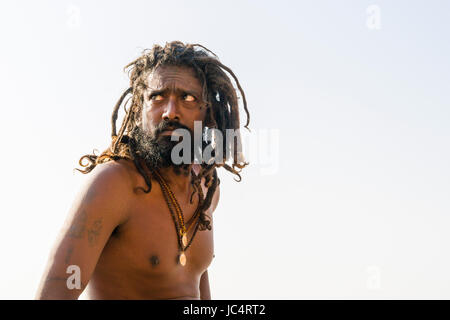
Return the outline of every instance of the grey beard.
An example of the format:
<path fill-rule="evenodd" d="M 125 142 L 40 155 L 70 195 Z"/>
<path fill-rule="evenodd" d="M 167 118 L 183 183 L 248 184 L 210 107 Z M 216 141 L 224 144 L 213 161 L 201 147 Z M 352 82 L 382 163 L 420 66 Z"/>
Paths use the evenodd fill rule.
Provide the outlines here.
<path fill-rule="evenodd" d="M 171 141 L 171 136 L 167 135 L 156 137 L 152 134 L 144 131 L 138 126 L 132 131 L 132 138 L 135 144 L 134 148 L 137 155 L 142 159 L 143 159 L 149 169 L 167 168 L 171 166 L 177 175 L 182 175 L 189 176 L 189 164 L 173 164 L 171 156 L 172 150 L 175 145 L 179 143 L 178 141 Z"/>

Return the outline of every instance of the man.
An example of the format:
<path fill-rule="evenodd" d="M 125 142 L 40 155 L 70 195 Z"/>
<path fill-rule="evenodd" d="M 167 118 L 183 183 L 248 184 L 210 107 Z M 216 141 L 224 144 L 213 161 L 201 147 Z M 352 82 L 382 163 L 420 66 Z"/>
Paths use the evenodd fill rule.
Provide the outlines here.
<path fill-rule="evenodd" d="M 184 156 L 188 155 L 191 161 L 184 163 L 174 162 L 172 150 L 178 144 L 172 135 L 182 129 L 194 135 L 196 121 L 200 121 L 202 134 L 212 127 L 225 138 L 228 129 L 238 130 L 240 126 L 237 93 L 225 71 L 231 74 L 241 93 L 248 124 L 249 118 L 244 92 L 232 71 L 221 63 L 213 53 L 201 45 L 184 44 L 176 40 L 163 46 L 156 45 L 126 67 L 130 69 L 130 88 L 125 91 L 116 105 L 112 117 L 112 145 L 100 155 L 85 155 L 79 160 L 85 174 L 91 172 L 87 182 L 75 200 L 50 256 L 36 296 L 39 299 L 77 299 L 86 287 L 90 299 L 210 299 L 208 268 L 214 256 L 213 243 L 213 213 L 219 200 L 219 181 L 215 168 L 222 167 L 240 177 L 238 170 L 248 165 L 240 159 L 240 135 L 234 135 L 232 141 L 216 144 L 212 152 L 215 161 L 193 161 L 196 147 L 191 141 L 191 150 L 181 150 Z M 131 101 L 118 134 L 116 128 L 118 109 L 129 94 Z M 208 139 L 201 141 L 201 152 L 205 150 Z"/>

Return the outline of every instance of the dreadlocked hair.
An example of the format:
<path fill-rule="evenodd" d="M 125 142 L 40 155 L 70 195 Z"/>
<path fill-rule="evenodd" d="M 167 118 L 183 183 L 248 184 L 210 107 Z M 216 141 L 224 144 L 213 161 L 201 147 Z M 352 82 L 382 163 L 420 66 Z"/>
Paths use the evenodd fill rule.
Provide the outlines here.
<path fill-rule="evenodd" d="M 207 108 L 205 122 L 208 127 L 220 130 L 224 138 L 228 129 L 238 130 L 231 142 L 227 140 L 222 145 L 223 160 L 212 163 L 202 163 L 198 174 L 192 174 L 191 184 L 194 190 L 189 200 L 192 204 L 194 193 L 199 192 L 200 223 L 199 230 L 211 229 L 210 223 L 205 212 L 210 207 L 213 195 L 220 182 L 215 168 L 222 167 L 238 177 L 237 182 L 241 181 L 240 170 L 249 164 L 242 159 L 241 146 L 239 110 L 237 92 L 227 74 L 232 76 L 242 97 L 243 105 L 247 118 L 246 123 L 244 127 L 250 131 L 248 127 L 250 118 L 244 92 L 237 78 L 230 68 L 222 64 L 214 53 L 200 44 L 185 44 L 179 41 L 167 42 L 164 47 L 155 44 L 151 49 L 144 50 L 141 56 L 124 67 L 124 71 L 128 70 L 128 75 L 130 79 L 130 87 L 123 92 L 113 110 L 111 120 L 112 131 L 111 135 L 112 139 L 109 147 L 99 155 L 89 154 L 82 156 L 79 161 L 79 165 L 85 169 L 76 169 L 86 174 L 93 170 L 97 165 L 113 160 L 126 159 L 132 160 L 138 171 L 143 177 L 148 187 L 144 192 L 149 193 L 152 187 L 151 178 L 142 166 L 134 137 L 134 133 L 142 113 L 145 89 L 147 88 L 147 76 L 158 67 L 168 65 L 190 67 L 200 81 L 203 87 L 202 98 Z M 116 123 L 119 109 L 122 104 L 124 105 L 125 115 L 118 132 L 116 132 Z M 207 193 L 205 197 L 201 187 L 201 182 L 204 177 Z M 127 104 L 131 101 L 131 105 L 126 109 Z M 233 150 L 232 155 L 226 150 Z M 231 166 L 227 163 L 231 160 Z"/>

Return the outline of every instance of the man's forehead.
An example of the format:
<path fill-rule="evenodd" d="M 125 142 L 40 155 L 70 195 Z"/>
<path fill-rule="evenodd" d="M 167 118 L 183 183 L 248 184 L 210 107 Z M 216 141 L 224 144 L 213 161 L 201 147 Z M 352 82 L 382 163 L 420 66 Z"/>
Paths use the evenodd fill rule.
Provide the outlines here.
<path fill-rule="evenodd" d="M 201 92 L 202 87 L 200 82 L 195 75 L 193 70 L 189 67 L 169 66 L 161 66 L 152 71 L 147 77 L 147 85 L 149 90 L 159 90 L 170 89 L 174 90 L 177 89 L 191 91 Z"/>

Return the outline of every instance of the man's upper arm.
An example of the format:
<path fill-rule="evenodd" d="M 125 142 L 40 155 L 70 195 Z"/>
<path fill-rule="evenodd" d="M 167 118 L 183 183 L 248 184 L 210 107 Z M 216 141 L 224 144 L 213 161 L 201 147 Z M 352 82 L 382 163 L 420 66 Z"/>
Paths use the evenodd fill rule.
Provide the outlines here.
<path fill-rule="evenodd" d="M 199 289 L 200 291 L 200 299 L 203 300 L 211 300 L 210 285 L 209 283 L 208 270 L 205 270 L 200 279 Z"/>
<path fill-rule="evenodd" d="M 209 281 L 208 270 L 205 270 L 202 275 L 200 279 L 199 287 L 200 293 L 200 299 L 203 300 L 211 300 L 210 286 Z M 220 197 L 220 189 L 219 185 L 218 185 L 213 196 L 210 207 L 211 212 L 214 212 L 218 204 Z M 212 217 L 211 219 L 211 224 L 212 222 Z"/>
<path fill-rule="evenodd" d="M 95 268 L 99 257 L 113 230 L 119 225 L 126 221 L 128 212 L 128 204 L 127 197 L 132 187 L 126 171 L 123 165 L 116 163 L 108 163 L 100 165 L 93 170 L 89 179 L 77 196 L 69 212 L 68 216 L 51 252 L 46 270 L 44 274 L 36 298 L 77 298 L 85 288 Z M 79 267 L 81 282 L 81 289 L 68 290 L 66 283 L 67 278 L 71 276 L 67 268 L 72 265 Z"/>

